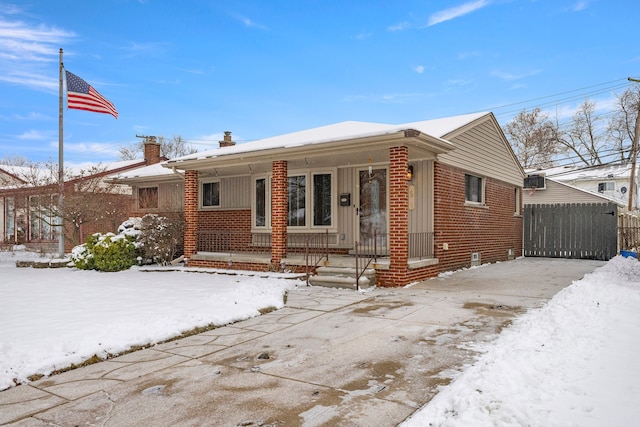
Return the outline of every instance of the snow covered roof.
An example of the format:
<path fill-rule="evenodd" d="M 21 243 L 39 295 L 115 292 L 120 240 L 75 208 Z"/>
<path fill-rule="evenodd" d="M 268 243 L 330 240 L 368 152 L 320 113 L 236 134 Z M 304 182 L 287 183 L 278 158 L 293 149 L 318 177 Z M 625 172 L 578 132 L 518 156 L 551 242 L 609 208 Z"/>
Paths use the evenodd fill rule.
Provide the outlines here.
<path fill-rule="evenodd" d="M 129 170 L 113 175 L 108 176 L 107 179 L 120 181 L 150 178 L 154 177 L 158 178 L 163 177 L 178 176 L 173 170 L 162 166 L 164 162 L 163 162 L 139 168 Z"/>
<path fill-rule="evenodd" d="M 221 147 L 176 158 L 168 161 L 165 166 L 180 162 L 244 153 L 282 148 L 300 147 L 331 142 L 376 136 L 382 136 L 410 129 L 417 130 L 435 139 L 440 140 L 444 144 L 451 144 L 441 137 L 490 113 L 484 112 L 432 120 L 414 122 L 403 124 L 388 124 L 354 121 L 347 121 L 272 137 L 227 147 Z"/>
<path fill-rule="evenodd" d="M 529 174 L 543 173 L 547 177 L 553 178 L 557 181 L 601 180 L 602 179 L 629 179 L 630 175 L 630 163 L 626 164 L 614 164 L 590 166 L 561 166 L 538 170 L 531 170 L 526 172 Z"/>
<path fill-rule="evenodd" d="M 0 165 L 0 171 L 3 171 L 30 185 L 37 183 L 41 185 L 57 182 L 58 178 L 58 173 L 57 164 L 44 164 L 37 163 L 29 166 Z M 100 173 L 119 170 L 125 168 L 130 168 L 144 161 L 142 159 L 101 163 L 86 162 L 82 163 L 70 163 L 64 165 L 65 173 L 67 181 L 94 173 Z M 18 183 L 3 186 L 3 188 L 14 188 Z"/>

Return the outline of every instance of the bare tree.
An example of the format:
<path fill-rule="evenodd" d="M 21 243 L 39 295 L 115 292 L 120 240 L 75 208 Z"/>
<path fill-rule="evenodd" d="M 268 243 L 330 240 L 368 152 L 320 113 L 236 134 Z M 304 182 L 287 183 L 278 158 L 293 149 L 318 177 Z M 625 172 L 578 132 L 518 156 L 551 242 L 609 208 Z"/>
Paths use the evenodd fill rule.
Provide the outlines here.
<path fill-rule="evenodd" d="M 517 157 L 520 161 L 524 168 L 542 167 L 541 168 L 552 166 L 554 157 L 559 153 L 559 145 L 556 137 L 557 129 L 547 114 L 541 111 L 540 108 L 536 108 L 529 112 L 523 110 L 504 127 L 505 134 L 507 135 Z"/>
<path fill-rule="evenodd" d="M 57 164 L 50 161 L 45 164 L 33 164 L 27 168 L 22 168 L 20 179 L 23 181 L 15 191 L 16 207 L 24 212 L 28 208 L 29 214 L 31 240 L 51 240 L 53 232 L 62 220 L 65 232 L 65 240 L 75 245 L 82 243 L 86 234 L 96 231 L 114 231 L 130 210 L 131 197 L 120 185 L 103 181 L 108 172 L 105 167 L 99 165 L 80 171 L 73 176 L 69 169 L 64 170 L 64 201 L 62 211 L 58 203 L 59 193 Z"/>
<path fill-rule="evenodd" d="M 614 145 L 618 156 L 621 162 L 629 162 L 631 158 L 631 147 L 634 136 L 636 119 L 640 104 L 640 86 L 633 85 L 620 94 L 616 94 L 616 110 L 609 120 L 607 128 L 607 135 Z"/>
<path fill-rule="evenodd" d="M 561 145 L 564 152 L 576 157 L 583 163 L 588 166 L 599 165 L 603 164 L 603 155 L 606 154 L 607 143 L 605 127 L 602 123 L 603 119 L 595 114 L 596 102 L 586 99 L 578 108 L 572 119 L 567 125 L 566 130 L 558 132 L 558 141 Z"/>
<path fill-rule="evenodd" d="M 160 144 L 160 155 L 167 158 L 174 158 L 195 153 L 199 151 L 180 136 L 174 136 L 170 138 L 159 136 L 156 141 Z M 133 160 L 139 157 L 140 154 L 144 153 L 144 146 L 145 140 L 141 140 L 140 142 L 127 147 L 121 147 L 119 151 L 121 160 Z"/>
<path fill-rule="evenodd" d="M 23 166 L 29 166 L 32 162 L 25 157 L 24 157 L 20 155 L 5 155 L 4 157 L 0 159 L 0 165 Z"/>

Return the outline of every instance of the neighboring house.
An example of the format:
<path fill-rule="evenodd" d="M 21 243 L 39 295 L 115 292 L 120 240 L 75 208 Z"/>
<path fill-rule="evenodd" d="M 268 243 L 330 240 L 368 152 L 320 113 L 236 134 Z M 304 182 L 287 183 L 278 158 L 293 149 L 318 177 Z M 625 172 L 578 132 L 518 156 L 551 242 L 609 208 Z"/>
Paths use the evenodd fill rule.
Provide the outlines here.
<path fill-rule="evenodd" d="M 56 250 L 59 230 L 53 225 L 59 222 L 54 216 L 52 205 L 56 205 L 58 196 L 57 171 L 45 168 L 0 165 L 0 244 L 23 244 L 45 251 Z M 70 210 L 77 207 L 79 224 L 69 224 L 69 218 L 65 219 L 65 234 L 72 237 L 64 239 L 67 251 L 75 244 L 84 241 L 84 237 L 95 232 L 115 231 L 116 226 L 130 216 L 131 195 L 129 187 L 108 185 L 104 182 L 108 175 L 136 169 L 163 160 L 160 156 L 160 145 L 153 142 L 146 142 L 144 148 L 145 160 L 133 160 L 94 165 L 85 165 L 70 172 L 71 177 L 64 182 L 66 206 Z M 109 223 L 97 221 L 97 218 L 80 218 L 82 209 L 90 210 L 84 205 L 92 197 L 84 194 L 88 191 L 100 193 L 100 200 L 94 200 L 95 210 L 102 210 L 109 219 Z M 110 206 L 112 211 L 107 212 Z"/>
<path fill-rule="evenodd" d="M 622 209 L 625 205 L 623 202 L 603 193 L 596 193 L 561 182 L 549 177 L 543 177 L 535 182 L 537 186 L 529 186 L 526 180 L 523 195 L 523 202 L 524 206 L 538 204 L 559 204 L 572 203 L 576 204 L 591 203 L 608 203 L 613 202 L 619 205 Z"/>
<path fill-rule="evenodd" d="M 531 179 L 535 179 L 534 177 L 539 176 L 543 184 L 546 177 L 555 181 L 596 194 L 603 196 L 623 206 L 628 206 L 631 165 L 629 162 L 624 164 L 615 164 L 592 166 L 565 166 L 557 167 L 541 170 L 529 171 L 527 176 Z M 640 169 L 636 168 L 636 175 L 634 181 L 634 196 L 633 210 L 639 210 L 640 206 L 638 202 L 638 189 L 640 185 Z"/>
<path fill-rule="evenodd" d="M 136 177 L 129 174 L 120 178 L 138 190 L 157 187 L 158 211 L 181 204 L 175 197 L 175 189 L 184 187 L 185 255 L 190 266 L 265 270 L 305 268 L 298 251 L 301 243 L 327 247 L 331 255 L 322 264 L 330 266 L 355 253 L 380 256 L 375 262 L 377 285 L 400 286 L 448 271 L 483 262 L 501 261 L 522 255 L 521 193 L 524 173 L 492 112 L 467 115 L 398 125 L 360 122 L 345 122 L 236 145 L 228 131 L 219 148 L 170 160 L 161 164 L 172 174 Z M 166 206 L 161 203 L 163 193 L 171 200 Z"/>
<path fill-rule="evenodd" d="M 143 216 L 147 214 L 155 214 L 172 217 L 183 213 L 184 188 L 184 179 L 182 173 L 163 167 L 163 162 L 152 165 L 108 176 L 109 181 L 131 186 L 132 202 L 131 215 L 136 216 Z"/>

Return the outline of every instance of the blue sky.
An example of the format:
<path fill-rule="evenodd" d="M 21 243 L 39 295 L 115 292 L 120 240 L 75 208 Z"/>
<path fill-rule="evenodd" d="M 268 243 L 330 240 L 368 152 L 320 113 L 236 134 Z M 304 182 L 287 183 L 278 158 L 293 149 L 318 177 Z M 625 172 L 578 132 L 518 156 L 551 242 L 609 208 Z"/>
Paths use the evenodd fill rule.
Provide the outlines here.
<path fill-rule="evenodd" d="M 455 1 L 243 0 L 238 1 L 106 0 L 85 1 L 57 0 L 0 0 L 0 157 L 21 156 L 34 161 L 58 160 L 58 51 L 63 47 L 65 68 L 84 79 L 117 106 L 119 117 L 64 108 L 65 162 L 104 162 L 118 159 L 118 148 L 138 142 L 136 135 L 180 135 L 201 151 L 214 147 L 227 129 L 239 143 L 347 120 L 400 123 L 492 110 L 503 126 L 517 111 L 537 105 L 567 114 L 588 96 L 606 110 L 614 93 L 628 87 L 627 77 L 640 77 L 640 42 L 636 33 L 640 14 L 635 0 L 464 0 Z"/>

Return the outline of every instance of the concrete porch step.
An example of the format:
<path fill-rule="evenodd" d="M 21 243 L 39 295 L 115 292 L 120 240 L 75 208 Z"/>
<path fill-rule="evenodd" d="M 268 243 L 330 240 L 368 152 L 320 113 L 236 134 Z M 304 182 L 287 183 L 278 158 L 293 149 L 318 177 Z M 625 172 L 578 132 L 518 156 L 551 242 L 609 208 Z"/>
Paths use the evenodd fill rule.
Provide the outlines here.
<path fill-rule="evenodd" d="M 334 267 L 329 266 L 325 267 L 319 267 L 317 270 L 317 274 L 309 278 L 310 285 L 338 288 L 356 289 L 356 269 L 351 267 Z M 368 288 L 375 285 L 375 269 L 366 269 L 359 282 L 359 288 Z"/>

